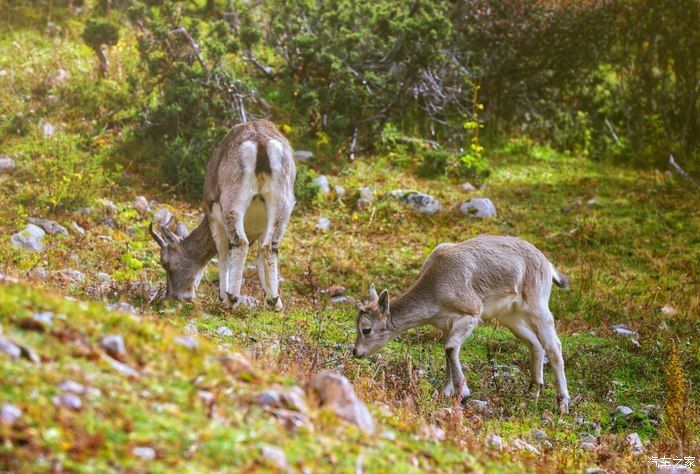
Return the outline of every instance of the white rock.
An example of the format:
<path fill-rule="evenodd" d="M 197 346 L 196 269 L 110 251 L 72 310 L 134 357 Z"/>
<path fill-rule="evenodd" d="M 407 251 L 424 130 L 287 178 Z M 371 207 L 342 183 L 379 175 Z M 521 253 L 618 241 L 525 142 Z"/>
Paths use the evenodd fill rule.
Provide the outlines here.
<path fill-rule="evenodd" d="M 69 393 L 73 393 L 78 395 L 82 395 L 87 390 L 83 384 L 70 380 L 65 380 L 60 383 L 58 387 L 63 392 Z"/>
<path fill-rule="evenodd" d="M 612 327 L 615 334 L 625 337 L 631 337 L 635 338 L 638 337 L 638 333 L 635 331 L 630 330 L 623 325 L 616 325 Z"/>
<path fill-rule="evenodd" d="M 109 355 L 114 358 L 118 359 L 126 355 L 126 349 L 124 341 L 121 335 L 108 335 L 100 339 L 100 347 Z"/>
<path fill-rule="evenodd" d="M 0 410 L 0 424 L 8 426 L 12 425 L 21 417 L 22 413 L 21 409 L 14 405 L 8 403 L 4 403 Z"/>
<path fill-rule="evenodd" d="M 16 164 L 14 160 L 5 155 L 1 153 L 0 154 L 0 173 L 5 172 L 10 172 L 16 169 Z"/>
<path fill-rule="evenodd" d="M 330 227 L 330 221 L 328 218 L 324 217 L 320 217 L 317 222 L 316 225 L 316 229 L 318 230 L 325 231 L 329 229 Z"/>
<path fill-rule="evenodd" d="M 620 414 L 624 416 L 628 416 L 632 414 L 633 412 L 634 411 L 630 408 L 626 406 L 618 406 L 616 409 L 616 413 Z"/>
<path fill-rule="evenodd" d="M 40 227 L 47 233 L 51 235 L 60 234 L 64 235 L 68 235 L 68 230 L 63 226 L 54 221 L 46 219 L 36 218 L 31 217 L 27 219 L 29 223 Z"/>
<path fill-rule="evenodd" d="M 426 214 L 435 214 L 441 210 L 441 205 L 439 201 L 432 196 L 422 192 L 402 190 L 394 190 L 389 193 L 389 197 L 397 198 L 404 204 L 409 205 L 415 212 Z"/>
<path fill-rule="evenodd" d="M 101 282 L 106 284 L 110 284 L 111 282 L 111 277 L 106 273 L 102 272 L 98 272 L 96 275 L 97 279 Z"/>
<path fill-rule="evenodd" d="M 273 446 L 269 445 L 262 446 L 262 455 L 269 460 L 274 464 L 276 468 L 282 471 L 290 471 L 290 466 L 286 458 L 284 451 L 278 447 Z"/>
<path fill-rule="evenodd" d="M 159 207 L 155 212 L 153 216 L 155 223 L 159 225 L 166 225 L 169 223 L 173 216 L 169 210 L 163 207 Z"/>
<path fill-rule="evenodd" d="M 29 274 L 32 278 L 43 279 L 47 278 L 48 274 L 48 272 L 42 267 L 36 267 L 29 272 Z"/>
<path fill-rule="evenodd" d="M 363 431 L 368 434 L 374 434 L 375 430 L 375 422 L 370 412 L 361 400 L 357 397 L 351 384 L 347 378 L 341 375 L 325 372 L 320 372 L 312 380 L 309 385 L 310 390 L 316 393 L 322 405 L 330 408 L 340 417 L 356 425 Z"/>
<path fill-rule="evenodd" d="M 83 236 L 85 235 L 85 229 L 76 222 L 75 221 L 71 221 L 71 227 L 74 231 L 77 234 Z"/>
<path fill-rule="evenodd" d="M 176 344 L 181 346 L 192 351 L 195 351 L 199 345 L 198 341 L 195 337 L 189 336 L 180 336 L 173 339 Z"/>
<path fill-rule="evenodd" d="M 465 182 L 460 185 L 460 189 L 464 192 L 473 192 L 477 191 L 477 188 L 475 186 L 468 182 Z"/>
<path fill-rule="evenodd" d="M 28 224 L 23 230 L 11 236 L 11 243 L 16 247 L 32 251 L 42 251 L 44 247 L 42 239 L 44 238 L 46 234 L 44 230 L 33 224 Z"/>
<path fill-rule="evenodd" d="M 664 305 L 661 309 L 662 314 L 669 316 L 673 316 L 674 315 L 678 312 L 676 308 L 672 306 L 667 304 L 668 305 Z"/>
<path fill-rule="evenodd" d="M 501 437 L 497 435 L 493 434 L 491 434 L 486 438 L 485 443 L 487 447 L 500 451 L 504 450 L 503 449 L 503 441 Z"/>
<path fill-rule="evenodd" d="M 303 150 L 295 150 L 293 154 L 294 159 L 298 161 L 306 161 L 310 160 L 313 156 L 313 154 L 311 151 Z"/>
<path fill-rule="evenodd" d="M 47 76 L 45 80 L 45 84 L 51 88 L 56 88 L 61 87 L 67 83 L 69 77 L 68 72 L 63 69 L 59 68 L 59 69 Z"/>
<path fill-rule="evenodd" d="M 67 283 L 75 283 L 82 282 L 86 279 L 83 273 L 77 270 L 71 269 L 62 269 L 64 270 L 59 270 L 53 273 L 56 275 Z"/>
<path fill-rule="evenodd" d="M 520 439 L 516 439 L 512 441 L 512 443 L 513 447 L 518 450 L 524 450 L 530 452 L 534 454 L 540 454 L 540 451 L 534 446 Z"/>
<path fill-rule="evenodd" d="M 113 358 L 106 354 L 101 354 L 102 359 L 109 363 L 113 368 L 115 370 L 121 374 L 130 377 L 136 378 L 140 377 L 140 373 L 136 370 L 129 366 Z"/>
<path fill-rule="evenodd" d="M 534 429 L 532 432 L 534 438 L 540 441 L 543 441 L 548 439 L 548 435 L 543 431 L 539 429 Z"/>
<path fill-rule="evenodd" d="M 644 446 L 638 434 L 636 433 L 632 433 L 626 436 L 626 441 L 628 445 L 632 451 L 633 455 L 637 455 L 642 454 L 645 450 Z"/>
<path fill-rule="evenodd" d="M 469 404 L 477 408 L 477 410 L 481 412 L 485 412 L 488 411 L 488 403 L 489 402 L 476 399 L 469 399 Z"/>
<path fill-rule="evenodd" d="M 143 196 L 137 196 L 134 200 L 133 205 L 134 209 L 142 216 L 140 217 L 145 217 L 150 211 L 150 206 L 147 199 Z"/>
<path fill-rule="evenodd" d="M 597 450 L 598 446 L 597 444 L 588 442 L 580 442 L 580 446 L 583 450 L 588 451 L 593 451 Z"/>
<path fill-rule="evenodd" d="M 82 401 L 79 396 L 71 392 L 64 392 L 59 395 L 54 397 L 53 400 L 54 405 L 70 409 L 76 411 L 80 411 L 82 408 Z"/>
<path fill-rule="evenodd" d="M 186 334 L 190 334 L 190 335 L 194 334 L 198 334 L 198 330 L 196 324 L 192 322 L 190 322 L 183 328 L 183 332 Z"/>
<path fill-rule="evenodd" d="M 597 442 L 597 438 L 591 434 L 587 433 L 584 433 L 579 436 L 579 441 L 582 443 L 589 443 L 596 444 Z"/>
<path fill-rule="evenodd" d="M 54 126 L 50 123 L 49 122 L 45 122 L 42 127 L 42 131 L 44 136 L 47 137 L 51 137 L 55 134 L 56 130 Z"/>
<path fill-rule="evenodd" d="M 489 218 L 494 217 L 497 215 L 495 206 L 491 200 L 487 198 L 473 198 L 460 206 L 459 210 L 462 215 L 474 218 Z"/>
<path fill-rule="evenodd" d="M 346 193 L 346 191 L 344 187 L 340 185 L 335 185 L 334 187 L 334 191 L 336 194 L 336 195 L 341 197 L 345 195 Z"/>
<path fill-rule="evenodd" d="M 111 304 L 107 306 L 107 309 L 111 311 L 119 311 L 129 313 L 133 315 L 138 315 L 138 312 L 135 307 L 125 302 L 117 302 Z"/>
<path fill-rule="evenodd" d="M 318 185 L 319 189 L 320 194 L 328 194 L 330 191 L 330 187 L 328 179 L 325 175 L 320 175 L 314 179 L 314 182 Z"/>
<path fill-rule="evenodd" d="M 32 320 L 41 325 L 44 329 L 52 325 L 54 313 L 50 312 L 39 312 L 32 315 Z"/>
<path fill-rule="evenodd" d="M 374 201 L 374 197 L 373 193 L 370 188 L 366 187 L 362 187 L 360 190 L 360 196 L 357 205 L 359 210 L 363 210 L 369 208 Z"/>
<path fill-rule="evenodd" d="M 132 454 L 142 459 L 147 460 L 154 460 L 156 457 L 156 453 L 154 449 L 149 447 L 133 447 Z"/>
<path fill-rule="evenodd" d="M 218 335 L 226 337 L 233 336 L 233 331 L 229 328 L 224 326 L 220 326 L 222 327 L 217 328 L 216 332 Z"/>
<path fill-rule="evenodd" d="M 4 353 L 10 357 L 14 360 L 18 359 L 21 355 L 21 348 L 10 341 L 0 336 L 0 353 Z"/>

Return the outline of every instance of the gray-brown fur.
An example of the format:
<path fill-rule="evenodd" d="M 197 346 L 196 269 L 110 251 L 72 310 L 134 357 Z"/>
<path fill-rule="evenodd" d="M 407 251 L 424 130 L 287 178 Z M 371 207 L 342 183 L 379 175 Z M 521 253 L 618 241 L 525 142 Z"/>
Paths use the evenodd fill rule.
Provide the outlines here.
<path fill-rule="evenodd" d="M 568 410 L 568 396 L 560 344 L 555 332 L 553 320 L 547 304 L 553 281 L 564 284 L 565 278 L 536 247 L 524 240 L 512 237 L 483 235 L 458 244 L 440 244 L 423 264 L 419 278 L 404 295 L 391 301 L 386 290 L 377 297 L 375 291 L 371 291 L 370 302 L 359 306 L 355 355 L 360 356 L 376 352 L 394 337 L 413 327 L 430 324 L 442 330 L 446 338 L 447 370 L 448 375 L 444 391 L 448 396 L 456 392 L 464 400 L 470 393 L 465 381 L 459 361 L 459 351 L 464 340 L 482 320 L 495 319 L 507 327 L 531 349 L 532 384 L 538 387 L 543 383 L 541 362 L 546 352 L 555 371 L 560 411 Z"/>

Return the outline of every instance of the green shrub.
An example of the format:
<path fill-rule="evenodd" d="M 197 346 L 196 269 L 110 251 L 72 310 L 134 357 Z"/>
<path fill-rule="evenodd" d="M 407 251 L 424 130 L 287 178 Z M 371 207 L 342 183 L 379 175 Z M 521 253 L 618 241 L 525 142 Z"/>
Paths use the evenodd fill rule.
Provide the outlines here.
<path fill-rule="evenodd" d="M 297 172 L 295 186 L 295 193 L 297 204 L 303 207 L 311 205 L 317 196 L 320 188 L 314 180 L 318 175 L 313 169 L 302 163 L 298 163 L 296 167 Z"/>
<path fill-rule="evenodd" d="M 441 150 L 431 150 L 424 152 L 421 164 L 418 170 L 418 174 L 423 177 L 432 177 L 441 176 L 446 173 L 450 163 L 454 163 L 457 158 L 453 153 Z"/>

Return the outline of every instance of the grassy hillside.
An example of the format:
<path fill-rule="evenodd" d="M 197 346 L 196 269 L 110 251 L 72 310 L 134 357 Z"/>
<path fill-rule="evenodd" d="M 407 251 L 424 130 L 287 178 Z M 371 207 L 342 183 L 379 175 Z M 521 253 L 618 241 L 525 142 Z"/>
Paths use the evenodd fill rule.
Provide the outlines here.
<path fill-rule="evenodd" d="M 0 271 L 21 281 L 0 283 L 0 337 L 33 348 L 41 359 L 34 362 L 1 355 L 0 403 L 14 404 L 23 414 L 12 426 L 0 425 L 0 469 L 14 471 L 47 471 L 61 467 L 74 471 L 277 470 L 264 446 L 280 447 L 294 470 L 387 472 L 539 470 L 577 472 L 594 465 L 613 472 L 644 470 L 649 456 L 692 456 L 700 453 L 698 402 L 700 398 L 699 197 L 697 191 L 664 170 L 637 170 L 557 153 L 523 138 L 487 148 L 491 174 L 478 191 L 463 192 L 456 180 L 418 178 L 417 158 L 404 150 L 383 152 L 350 162 L 317 152 L 309 166 L 348 191 L 343 197 L 333 191 L 297 207 L 280 252 L 286 312 L 224 308 L 217 302 L 217 266 L 209 265 L 196 302 L 183 304 L 153 297 L 152 289 L 164 283 L 156 246 L 146 231 L 152 215 L 141 216 L 132 203 L 139 194 L 158 202 L 191 228 L 198 222 L 199 207 L 172 194 L 156 170 L 138 161 L 144 152 L 134 146 L 136 104 L 125 83 L 128 72 L 136 70 L 134 41 L 127 35 L 111 52 L 109 77 L 96 82 L 94 53 L 80 43 L 78 20 L 66 19 L 58 36 L 25 18 L 9 24 L 0 35 L 0 152 L 16 161 L 17 170 L 0 173 Z M 410 332 L 367 361 L 350 357 L 355 331 L 353 304 L 331 303 L 320 291 L 334 284 L 345 286 L 348 295 L 363 300 L 370 282 L 397 295 L 413 282 L 426 255 L 440 242 L 463 240 L 481 233 L 518 235 L 540 247 L 572 280 L 571 291 L 554 291 L 551 306 L 562 342 L 572 400 L 570 416 L 556 415 L 551 371 L 545 368 L 547 385 L 538 402 L 528 397 L 529 359 L 526 348 L 502 327 L 479 327 L 463 347 L 462 360 L 473 398 L 487 402 L 486 409 L 474 404 L 463 409 L 439 395 L 445 373 L 441 335 L 428 327 Z M 294 431 L 257 401 L 258 393 L 278 387 L 303 386 L 320 370 L 332 370 L 347 376 L 378 422 L 378 433 L 371 437 L 314 405 L 309 395 L 308 423 Z M 11 246 L 10 236 L 24 228 L 30 217 L 48 218 L 66 226 L 68 233 L 44 237 L 45 249 L 34 253 Z M 444 210 L 433 216 L 420 215 L 387 195 L 393 189 L 415 189 L 438 197 Z M 121 375 L 101 354 L 100 337 L 121 334 L 128 350 L 123 362 L 140 372 L 138 377 Z M 474 196 L 490 197 L 498 211 L 496 219 L 481 220 L 460 216 L 457 206 Z M 79 382 L 86 388 L 79 411 L 54 405 L 63 381 Z M 254 373 L 226 373 L 218 357 L 239 351 L 252 361 Z M 54 312 L 52 325 L 41 331 L 27 321 L 35 312 Z M 376 200 L 366 210 L 356 207 L 360 187 L 371 187 Z M 634 455 L 626 438 L 636 432 L 645 444 L 644 454 Z M 262 295 L 254 272 L 247 272 L 245 294 Z M 117 301 L 134 306 L 138 316 L 104 308 Z M 193 351 L 175 341 L 188 334 L 200 343 Z M 156 459 L 146 460 L 136 455 L 133 448 L 153 448 Z M 621 324 L 638 334 L 634 337 L 619 336 L 612 327 Z M 486 445 L 488 436 L 503 437 L 502 451 Z M 685 432 L 686 453 L 679 452 L 675 433 Z M 327 232 L 315 229 L 320 216 L 331 220 Z M 592 446 L 581 446 L 581 435 L 594 435 Z M 519 447 L 518 439 L 532 444 L 540 454 Z M 81 271 L 85 279 L 71 278 L 66 269 Z M 615 412 L 620 405 L 634 410 L 627 416 Z"/>

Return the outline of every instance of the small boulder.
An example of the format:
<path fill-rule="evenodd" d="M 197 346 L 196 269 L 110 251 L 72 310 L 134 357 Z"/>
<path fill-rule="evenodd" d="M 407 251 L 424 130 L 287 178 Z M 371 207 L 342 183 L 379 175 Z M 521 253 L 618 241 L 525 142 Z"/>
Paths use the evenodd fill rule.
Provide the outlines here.
<path fill-rule="evenodd" d="M 139 213 L 141 217 L 145 217 L 150 211 L 150 206 L 148 200 L 143 196 L 137 196 L 134 200 L 133 205 L 134 209 Z"/>
<path fill-rule="evenodd" d="M 46 279 L 48 276 L 48 272 L 42 267 L 36 267 L 29 272 L 29 277 L 34 278 L 42 280 Z"/>
<path fill-rule="evenodd" d="M 633 455 L 637 456 L 643 453 L 645 449 L 640 437 L 637 433 L 632 433 L 626 436 L 626 440 L 627 444 L 632 452 Z"/>
<path fill-rule="evenodd" d="M 4 403 L 0 409 L 0 424 L 7 426 L 11 426 L 18 420 L 19 420 L 22 414 L 22 410 L 16 406 L 9 403 Z"/>
<path fill-rule="evenodd" d="M 516 439 L 512 441 L 513 447 L 518 450 L 527 451 L 533 454 L 539 455 L 541 451 L 534 446 L 520 439 Z"/>
<path fill-rule="evenodd" d="M 47 234 L 51 235 L 60 234 L 64 235 L 68 235 L 68 230 L 63 226 L 52 220 L 31 217 L 27 219 L 29 223 L 38 226 L 44 230 Z"/>
<path fill-rule="evenodd" d="M 115 205 L 113 201 L 107 199 L 101 198 L 96 201 L 96 205 L 108 216 L 116 216 L 118 212 L 117 206 Z"/>
<path fill-rule="evenodd" d="M 15 360 L 19 359 L 21 355 L 21 351 L 20 347 L 8 340 L 1 336 L 0 337 L 0 352 L 10 357 L 11 359 Z"/>
<path fill-rule="evenodd" d="M 44 122 L 42 128 L 43 135 L 47 138 L 51 137 L 55 134 L 56 130 L 55 126 L 48 122 Z"/>
<path fill-rule="evenodd" d="M 69 75 L 67 71 L 61 68 L 60 68 L 55 71 L 47 76 L 44 81 L 45 85 L 51 88 L 59 88 L 65 85 L 69 79 Z"/>
<path fill-rule="evenodd" d="M 349 298 L 345 296 L 338 296 L 330 298 L 330 302 L 333 304 L 347 304 L 352 302 L 353 301 Z"/>
<path fill-rule="evenodd" d="M 74 393 L 70 392 L 64 392 L 53 398 L 53 402 L 56 406 L 70 409 L 74 411 L 80 411 L 83 405 L 80 397 Z"/>
<path fill-rule="evenodd" d="M 47 233 L 41 228 L 34 224 L 28 224 L 23 230 L 11 236 L 11 242 L 13 246 L 23 249 L 35 252 L 44 250 L 43 239 Z"/>
<path fill-rule="evenodd" d="M 363 210 L 369 208 L 374 201 L 374 195 L 371 189 L 367 187 L 362 187 L 360 190 L 360 196 L 357 205 L 359 210 Z"/>
<path fill-rule="evenodd" d="M 346 291 L 345 287 L 335 284 L 321 291 L 321 295 L 322 294 L 328 295 L 331 298 L 344 295 L 345 291 Z"/>
<path fill-rule="evenodd" d="M 537 440 L 539 441 L 543 441 L 548 439 L 548 436 L 543 430 L 539 429 L 534 429 L 532 432 L 533 437 Z"/>
<path fill-rule="evenodd" d="M 469 402 L 470 405 L 475 407 L 479 412 L 485 413 L 489 411 L 488 402 L 486 401 L 474 399 L 470 399 Z"/>
<path fill-rule="evenodd" d="M 78 382 L 70 380 L 64 380 L 59 384 L 58 388 L 63 392 L 67 392 L 76 394 L 81 395 L 85 393 L 86 389 L 84 385 Z"/>
<path fill-rule="evenodd" d="M 313 158 L 313 154 L 311 151 L 303 150 L 295 150 L 293 154 L 294 159 L 301 162 L 311 160 L 309 159 Z"/>
<path fill-rule="evenodd" d="M 156 457 L 156 453 L 154 449 L 150 447 L 135 447 L 131 450 L 133 455 L 144 460 L 154 460 Z"/>
<path fill-rule="evenodd" d="M 617 335 L 624 337 L 636 338 L 638 337 L 638 333 L 625 327 L 626 326 L 619 324 L 621 325 L 617 325 L 613 326 L 613 332 Z"/>
<path fill-rule="evenodd" d="M 154 223 L 158 225 L 167 225 L 173 217 L 172 213 L 167 209 L 163 207 L 159 207 L 153 215 Z"/>
<path fill-rule="evenodd" d="M 503 449 L 503 441 L 501 437 L 497 435 L 493 434 L 491 434 L 486 438 L 485 442 L 486 446 L 490 449 L 493 449 L 498 451 L 502 451 Z"/>
<path fill-rule="evenodd" d="M 674 307 L 670 305 L 666 304 L 661 309 L 661 313 L 667 316 L 673 316 L 677 314 L 678 310 Z"/>
<path fill-rule="evenodd" d="M 495 206 L 491 200 L 487 198 L 473 198 L 460 206 L 459 211 L 462 215 L 473 218 L 491 218 L 497 215 Z"/>
<path fill-rule="evenodd" d="M 233 331 L 229 328 L 225 326 L 222 326 L 216 329 L 216 333 L 220 336 L 227 337 L 233 336 Z"/>
<path fill-rule="evenodd" d="M 316 229 L 322 231 L 327 231 L 330 227 L 330 221 L 328 218 L 324 217 L 320 217 L 317 222 L 316 225 Z"/>
<path fill-rule="evenodd" d="M 597 438 L 591 434 L 589 433 L 584 433 L 579 436 L 579 442 L 583 444 L 584 443 L 598 444 L 597 443 Z"/>
<path fill-rule="evenodd" d="M 219 359 L 221 363 L 229 374 L 238 376 L 239 375 L 251 375 L 253 371 L 251 364 L 244 356 L 239 353 L 234 353 L 230 354 L 226 354 Z"/>
<path fill-rule="evenodd" d="M 199 346 L 198 340 L 194 337 L 190 336 L 179 336 L 174 339 L 175 344 L 179 345 L 191 351 L 196 351 Z"/>
<path fill-rule="evenodd" d="M 441 205 L 439 201 L 432 196 L 422 192 L 401 190 L 394 190 L 389 193 L 389 196 L 399 199 L 400 202 L 411 207 L 416 212 L 424 214 L 435 214 L 441 210 Z"/>
<path fill-rule="evenodd" d="M 618 406 L 616 409 L 616 413 L 626 417 L 632 414 L 633 412 L 634 411 L 630 408 L 626 406 Z"/>
<path fill-rule="evenodd" d="M 109 335 L 101 338 L 100 341 L 100 347 L 110 356 L 114 358 L 119 360 L 126 356 L 126 349 L 124 341 L 121 335 Z"/>
<path fill-rule="evenodd" d="M 126 364 L 121 362 L 106 354 L 101 354 L 102 359 L 111 365 L 113 369 L 124 376 L 136 378 L 140 377 L 140 373 L 136 370 Z"/>
<path fill-rule="evenodd" d="M 115 302 L 107 306 L 107 309 L 111 311 L 119 311 L 129 313 L 133 315 L 138 315 L 138 312 L 135 307 L 125 302 Z"/>
<path fill-rule="evenodd" d="M 1 153 L 0 154 L 0 173 L 8 173 L 13 171 L 16 169 L 16 165 L 15 161 L 11 158 Z"/>
<path fill-rule="evenodd" d="M 71 221 L 71 228 L 77 235 L 84 236 L 85 234 L 85 229 L 76 222 L 75 221 Z"/>
<path fill-rule="evenodd" d="M 368 434 L 374 434 L 375 430 L 375 423 L 373 418 L 369 411 L 362 401 L 357 397 L 351 384 L 347 378 L 341 375 L 325 372 L 321 372 L 312 379 L 309 385 L 309 389 L 319 398 L 321 405 L 330 408 L 340 417 L 356 425 L 363 431 Z"/>
<path fill-rule="evenodd" d="M 346 190 L 343 186 L 339 185 L 335 185 L 334 187 L 334 191 L 337 196 L 340 197 L 344 196 L 346 194 Z"/>
<path fill-rule="evenodd" d="M 330 190 L 330 185 L 328 179 L 325 175 L 320 175 L 314 179 L 314 183 L 319 187 L 319 193 L 324 194 L 329 194 Z"/>
<path fill-rule="evenodd" d="M 477 191 L 477 188 L 472 184 L 468 182 L 463 182 L 460 186 L 461 191 L 469 193 L 469 192 L 473 192 Z"/>
<path fill-rule="evenodd" d="M 278 447 L 269 445 L 262 446 L 262 453 L 263 457 L 269 460 L 273 464 L 275 468 L 285 472 L 291 471 L 291 468 L 288 462 L 285 454 L 283 450 Z"/>
<path fill-rule="evenodd" d="M 54 272 L 54 275 L 65 283 L 71 284 L 74 283 L 79 283 L 84 281 L 85 277 L 83 273 L 77 270 L 71 269 L 65 269 Z"/>

